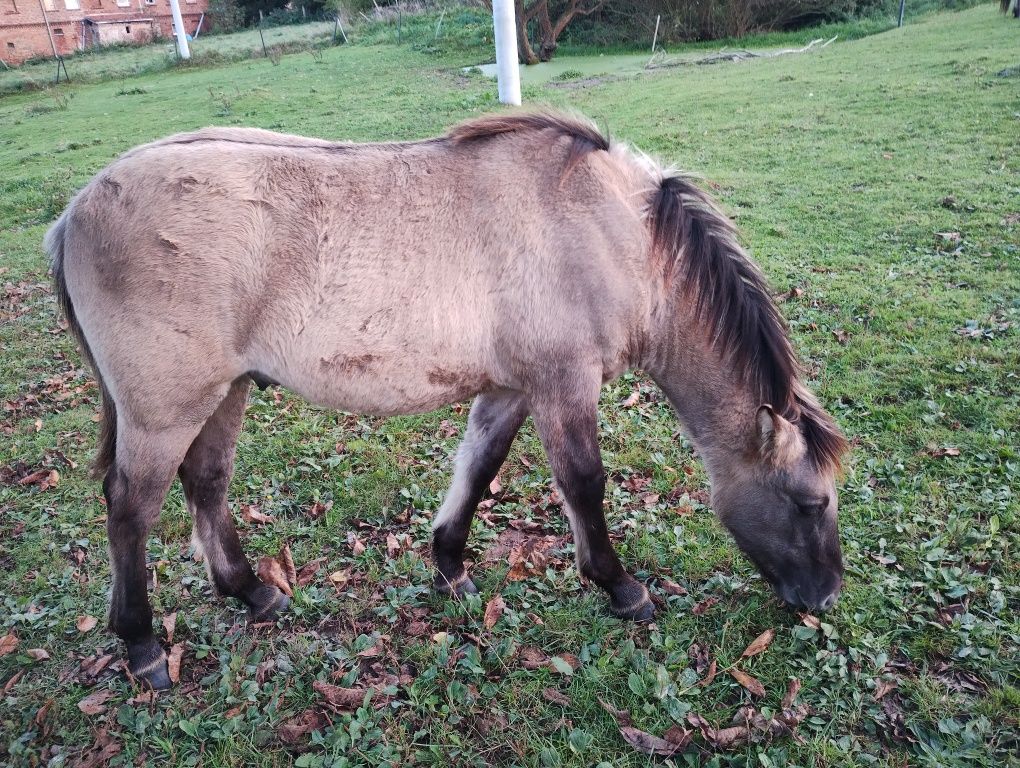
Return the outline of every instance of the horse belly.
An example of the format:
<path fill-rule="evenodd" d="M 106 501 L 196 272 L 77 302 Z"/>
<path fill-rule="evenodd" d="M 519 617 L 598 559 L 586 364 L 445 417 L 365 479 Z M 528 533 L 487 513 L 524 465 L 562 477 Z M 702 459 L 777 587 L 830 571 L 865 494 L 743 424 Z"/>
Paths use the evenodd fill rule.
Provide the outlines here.
<path fill-rule="evenodd" d="M 319 354 L 301 365 L 289 366 L 271 377 L 312 403 L 351 412 L 385 416 L 428 412 L 443 406 L 468 399 L 492 386 L 491 378 L 480 366 L 423 355 L 403 355 L 398 359 L 380 351 L 359 351 Z"/>

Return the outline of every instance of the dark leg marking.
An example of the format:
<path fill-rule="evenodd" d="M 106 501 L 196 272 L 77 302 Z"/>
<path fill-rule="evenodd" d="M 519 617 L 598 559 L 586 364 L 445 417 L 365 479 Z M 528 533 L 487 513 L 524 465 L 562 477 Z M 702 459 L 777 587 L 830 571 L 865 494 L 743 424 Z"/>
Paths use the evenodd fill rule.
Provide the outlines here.
<path fill-rule="evenodd" d="M 194 518 L 194 539 L 204 556 L 213 582 L 218 592 L 241 600 L 248 605 L 251 618 L 256 621 L 272 620 L 289 605 L 289 599 L 275 587 L 264 584 L 256 577 L 240 543 L 235 526 L 227 505 L 227 492 L 232 475 L 237 439 L 241 429 L 249 384 L 247 378 L 243 377 L 233 383 L 227 396 L 190 446 L 179 472 L 188 506 Z"/>
<path fill-rule="evenodd" d="M 479 395 L 473 403 L 465 436 L 458 449 L 454 478 L 443 504 L 434 521 L 433 552 L 437 570 L 434 586 L 440 592 L 450 594 L 476 593 L 477 589 L 467 574 L 463 561 L 464 551 L 474 514 L 481 497 L 505 460 L 514 438 L 527 415 L 527 407 L 522 395 L 511 392 L 495 392 Z"/>
<path fill-rule="evenodd" d="M 532 414 L 560 489 L 564 496 L 574 538 L 579 572 L 608 593 L 613 614 L 623 618 L 646 622 L 654 616 L 654 608 L 646 589 L 623 568 L 609 538 L 603 510 L 603 502 L 606 480 L 597 441 L 597 388 L 590 398 L 571 397 L 556 401 L 545 399 L 533 403 Z M 559 387 L 554 391 L 569 392 L 570 387 Z"/>

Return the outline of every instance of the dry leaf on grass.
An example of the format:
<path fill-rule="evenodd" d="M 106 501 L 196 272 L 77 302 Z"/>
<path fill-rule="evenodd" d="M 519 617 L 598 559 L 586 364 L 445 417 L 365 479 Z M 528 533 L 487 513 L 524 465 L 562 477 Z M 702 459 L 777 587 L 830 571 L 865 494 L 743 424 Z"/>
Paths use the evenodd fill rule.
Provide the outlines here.
<path fill-rule="evenodd" d="M 171 682 L 176 684 L 179 680 L 180 676 L 180 670 L 184 647 L 183 643 L 176 643 L 171 648 L 171 650 L 167 658 L 168 672 Z"/>
<path fill-rule="evenodd" d="M 108 689 L 104 689 L 95 692 L 84 698 L 78 702 L 78 709 L 87 715 L 97 715 L 106 711 L 106 702 L 114 696 L 114 691 Z"/>
<path fill-rule="evenodd" d="M 313 689 L 321 695 L 329 705 L 339 711 L 352 712 L 361 707 L 369 690 L 373 691 L 372 703 L 376 708 L 384 706 L 390 697 L 383 694 L 377 689 L 353 688 L 343 687 L 317 681 L 313 685 Z"/>
<path fill-rule="evenodd" d="M 86 633 L 92 630 L 97 624 L 97 618 L 87 615 L 83 616 L 79 616 L 76 621 L 76 627 L 80 633 Z"/>
<path fill-rule="evenodd" d="M 351 546 L 352 552 L 356 557 L 364 553 L 366 548 L 364 544 L 356 534 L 352 530 L 348 534 L 348 544 Z"/>
<path fill-rule="evenodd" d="M 500 479 L 498 475 L 489 483 L 489 492 L 494 496 L 499 494 L 502 490 L 502 485 Z"/>
<path fill-rule="evenodd" d="M 505 602 L 501 595 L 497 594 L 487 603 L 484 613 L 484 625 L 486 629 L 492 629 L 502 615 L 505 609 Z"/>
<path fill-rule="evenodd" d="M 542 690 L 542 697 L 547 701 L 564 706 L 568 706 L 571 702 L 570 698 L 557 689 L 550 687 L 548 687 Z"/>
<path fill-rule="evenodd" d="M 679 729 L 671 729 L 670 733 L 677 737 L 682 733 L 682 738 L 676 742 L 661 738 L 640 730 L 631 726 L 621 726 L 619 730 L 625 741 L 642 754 L 668 757 L 674 755 L 683 750 L 690 742 L 690 732 Z"/>
<path fill-rule="evenodd" d="M 757 637 L 742 653 L 742 658 L 748 658 L 759 654 L 766 650 L 775 638 L 775 631 L 772 629 L 768 629 Z"/>
<path fill-rule="evenodd" d="M 711 684 L 716 676 L 717 672 L 717 663 L 715 659 L 712 659 L 709 665 L 706 675 L 699 683 L 700 686 L 707 686 Z"/>
<path fill-rule="evenodd" d="M 266 556 L 259 558 L 257 572 L 258 578 L 265 584 L 276 587 L 289 597 L 293 596 L 292 585 L 297 583 L 297 574 L 289 547 L 286 543 L 275 558 Z"/>
<path fill-rule="evenodd" d="M 306 586 L 312 582 L 326 560 L 325 558 L 318 558 L 307 563 L 298 570 L 296 584 L 299 586 Z"/>
<path fill-rule="evenodd" d="M 618 709 L 600 698 L 598 700 L 603 709 L 613 717 L 619 726 L 628 726 L 632 725 L 631 716 L 628 710 L 624 710 Z"/>
<path fill-rule="evenodd" d="M 106 728 L 98 731 L 95 742 L 92 746 L 81 752 L 73 763 L 74 768 L 105 768 L 114 756 L 121 752 L 123 746 L 113 739 Z"/>
<path fill-rule="evenodd" d="M 323 712 L 310 708 L 288 720 L 277 728 L 277 735 L 285 744 L 294 744 L 313 731 L 318 730 L 326 726 L 328 721 Z"/>
<path fill-rule="evenodd" d="M 532 670 L 536 670 L 544 667 L 549 663 L 549 658 L 544 652 L 537 648 L 532 646 L 524 646 L 519 649 L 518 654 L 521 664 L 525 669 Z"/>
<path fill-rule="evenodd" d="M 171 613 L 164 615 L 162 619 L 162 625 L 166 633 L 167 642 L 171 644 L 173 643 L 173 638 L 176 624 L 177 612 L 171 612 Z"/>
<path fill-rule="evenodd" d="M 640 391 L 636 389 L 624 400 L 620 403 L 620 407 L 625 408 L 631 408 L 637 405 L 640 401 Z"/>
<path fill-rule="evenodd" d="M 50 657 L 49 653 L 44 649 L 40 648 L 34 648 L 26 651 L 27 655 L 36 661 L 43 661 L 49 659 Z"/>
<path fill-rule="evenodd" d="M 765 695 L 765 690 L 762 684 L 755 678 L 736 667 L 734 667 L 728 670 L 730 675 L 734 677 L 737 681 L 741 685 L 751 693 L 756 696 L 761 697 Z"/>
<path fill-rule="evenodd" d="M 792 708 L 801 687 L 801 682 L 798 678 L 794 678 L 789 681 L 786 693 L 782 701 L 782 706 L 783 710 Z"/>
<path fill-rule="evenodd" d="M 702 615 L 719 602 L 719 597 L 710 597 L 694 605 L 692 609 L 692 614 L 698 616 Z"/>
<path fill-rule="evenodd" d="M 17 637 L 12 632 L 0 637 L 0 657 L 10 654 L 15 650 L 19 642 Z"/>
<path fill-rule="evenodd" d="M 809 614 L 801 614 L 801 622 L 806 626 L 817 630 L 821 630 L 821 623 L 819 618 Z"/>
<path fill-rule="evenodd" d="M 260 525 L 272 523 L 276 520 L 273 516 L 260 512 L 258 506 L 254 504 L 243 504 L 241 507 L 241 516 L 243 521 L 250 524 L 258 524 Z"/>

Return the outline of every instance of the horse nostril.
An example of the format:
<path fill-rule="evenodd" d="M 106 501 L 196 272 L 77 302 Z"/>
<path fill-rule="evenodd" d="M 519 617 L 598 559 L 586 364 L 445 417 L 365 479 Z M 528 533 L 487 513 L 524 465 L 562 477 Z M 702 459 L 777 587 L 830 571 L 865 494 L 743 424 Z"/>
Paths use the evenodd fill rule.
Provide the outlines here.
<path fill-rule="evenodd" d="M 833 592 L 824 599 L 820 606 L 821 610 L 825 611 L 831 608 L 835 604 L 838 594 L 837 592 Z"/>

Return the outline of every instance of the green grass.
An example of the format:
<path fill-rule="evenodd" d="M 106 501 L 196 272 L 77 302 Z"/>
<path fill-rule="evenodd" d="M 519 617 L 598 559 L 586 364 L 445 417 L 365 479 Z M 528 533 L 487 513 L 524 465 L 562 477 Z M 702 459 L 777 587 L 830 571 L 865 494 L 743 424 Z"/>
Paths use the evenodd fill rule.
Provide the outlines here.
<path fill-rule="evenodd" d="M 495 106 L 491 81 L 459 74 L 466 51 L 425 51 L 387 45 L 332 48 L 317 62 L 307 54 L 151 75 L 4 97 L 0 110 L 0 467 L 55 468 L 60 483 L 49 489 L 0 483 L 0 634 L 15 633 L 19 647 L 0 659 L 0 763 L 71 765 L 90 748 L 117 750 L 112 763 L 167 765 L 649 765 L 654 761 L 629 747 L 598 699 L 630 712 L 636 727 L 659 735 L 692 713 L 725 725 L 745 703 L 774 711 L 793 676 L 811 713 L 792 737 L 703 756 L 709 766 L 1015 765 L 1020 733 L 1018 519 L 1020 392 L 1020 154 L 1020 80 L 995 74 L 1016 64 L 1016 25 L 988 5 L 799 56 L 667 71 L 575 89 L 530 85 L 524 98 L 580 109 L 638 147 L 711 180 L 778 292 L 798 288 L 782 305 L 819 395 L 855 442 L 841 494 L 841 529 L 848 572 L 844 596 L 817 630 L 779 606 L 703 505 L 706 479 L 667 409 L 640 377 L 626 377 L 606 390 L 602 415 L 603 450 L 610 477 L 608 516 L 622 557 L 663 602 L 655 627 L 637 627 L 608 617 L 605 598 L 578 583 L 569 543 L 555 544 L 547 570 L 523 582 L 506 582 L 506 556 L 483 557 L 511 520 L 530 519 L 557 537 L 566 532 L 535 435 L 527 428 L 502 473 L 503 491 L 474 529 L 475 577 L 484 597 L 459 604 L 429 595 L 428 525 L 442 498 L 466 408 L 386 421 L 322 411 L 285 394 L 254 393 L 240 446 L 231 504 L 254 503 L 275 522 L 239 525 L 252 559 L 290 543 L 299 565 L 324 557 L 316 578 L 297 592 L 292 614 L 275 629 L 249 629 L 239 608 L 210 597 L 204 569 L 186 555 L 190 524 L 176 487 L 149 542 L 157 618 L 176 612 L 175 641 L 185 644 L 180 685 L 153 704 L 131 703 L 131 685 L 108 668 L 96 680 L 83 672 L 83 660 L 122 650 L 102 627 L 109 585 L 100 488 L 83 472 L 95 439 L 96 393 L 57 317 L 39 242 L 74 190 L 122 151 L 144 140 L 208 124 L 249 125 L 328 137 L 372 140 L 423 137 Z M 392 698 L 316 722 L 319 730 L 288 743 L 283 725 L 322 705 L 315 680 L 356 687 L 380 682 Z M 766 687 L 759 701 L 724 674 L 699 687 L 695 644 L 725 667 L 759 632 L 777 630 L 771 648 L 742 665 Z M 573 674 L 522 666 L 520 646 L 579 657 Z M 482 624 L 483 603 L 500 591 L 508 609 L 491 631 Z M 112 693 L 101 715 L 84 715 L 76 704 L 95 691 Z M 409 536 L 411 550 L 388 557 L 386 533 Z M 80 615 L 99 617 L 99 627 L 82 634 L 74 625 Z M 644 396 L 634 409 L 618 405 L 637 386 Z M 333 503 L 317 520 L 308 514 L 316 502 Z M 663 577 L 679 583 L 688 594 L 670 594 Z M 697 765 L 694 754 L 659 763 Z M 568 697 L 565 704 L 547 700 L 548 687 Z M 367 546 L 354 555 L 351 531 Z"/>

